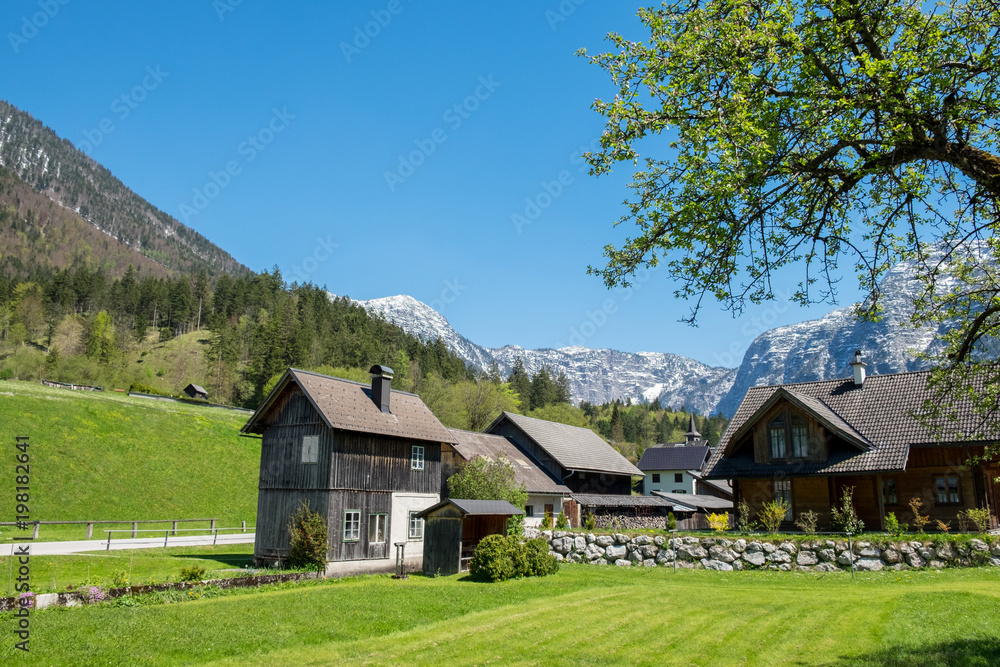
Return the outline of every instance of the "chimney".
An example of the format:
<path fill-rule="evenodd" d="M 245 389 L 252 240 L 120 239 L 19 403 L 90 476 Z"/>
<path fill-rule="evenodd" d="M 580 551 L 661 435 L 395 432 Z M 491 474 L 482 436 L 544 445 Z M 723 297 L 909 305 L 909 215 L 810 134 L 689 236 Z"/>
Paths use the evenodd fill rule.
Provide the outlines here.
<path fill-rule="evenodd" d="M 393 370 L 385 366 L 377 365 L 373 365 L 368 372 L 372 375 L 371 397 L 375 405 L 384 413 L 390 413 L 391 382 L 393 375 Z"/>
<path fill-rule="evenodd" d="M 686 444 L 691 444 L 702 437 L 696 428 L 694 415 L 692 412 L 690 416 L 689 431 L 684 434 L 686 439 Z"/>
<path fill-rule="evenodd" d="M 862 387 L 865 381 L 866 374 L 865 371 L 866 365 L 863 361 L 860 349 L 857 349 L 854 354 L 853 360 L 850 365 L 853 367 L 853 373 L 854 385 L 857 387 Z"/>

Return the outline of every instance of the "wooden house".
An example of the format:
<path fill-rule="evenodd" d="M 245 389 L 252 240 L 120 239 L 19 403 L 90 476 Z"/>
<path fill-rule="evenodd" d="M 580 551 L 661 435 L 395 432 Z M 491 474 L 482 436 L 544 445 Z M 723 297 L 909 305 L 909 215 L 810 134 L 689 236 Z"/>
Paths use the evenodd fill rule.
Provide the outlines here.
<path fill-rule="evenodd" d="M 262 442 L 255 549 L 255 562 L 266 563 L 286 558 L 289 542 L 288 519 L 304 500 L 328 519 L 327 575 L 339 575 L 393 570 L 395 542 L 404 542 L 406 568 L 420 569 L 424 523 L 416 514 L 441 500 L 441 446 L 455 442 L 450 434 L 416 395 L 391 389 L 392 369 L 373 365 L 371 386 L 295 369 L 288 369 L 240 432 L 245 435 L 261 435 Z"/>
<path fill-rule="evenodd" d="M 527 453 L 518 448 L 512 440 L 504 436 L 453 429 L 448 429 L 456 443 L 444 447 L 442 454 L 442 472 L 445 480 L 457 471 L 461 463 L 468 462 L 480 457 L 495 461 L 503 457 L 513 466 L 515 483 L 524 487 L 528 494 L 524 512 L 526 526 L 537 527 L 546 515 L 553 518 L 564 511 L 564 503 L 570 499 L 572 491 L 544 469 Z"/>
<path fill-rule="evenodd" d="M 428 575 L 450 575 L 468 571 L 474 549 L 484 537 L 494 534 L 506 535 L 506 526 L 508 518 L 525 513 L 507 501 L 452 499 L 447 499 L 421 512 L 417 516 L 426 522 L 423 547 L 423 572 Z"/>
<path fill-rule="evenodd" d="M 973 437 L 981 424 L 970 403 L 957 404 L 957 421 L 943 420 L 930 430 L 914 416 L 934 394 L 927 386 L 929 371 L 868 376 L 859 350 L 853 359 L 853 378 L 750 388 L 706 468 L 705 479 L 731 479 L 736 503 L 745 500 L 754 514 L 767 502 L 782 498 L 792 507 L 784 527 L 788 528 L 803 511 L 820 513 L 820 527 L 830 526 L 831 506 L 840 505 L 846 489 L 852 488 L 854 506 L 867 529 L 884 529 L 886 513 L 893 512 L 900 522 L 914 524 L 909 502 L 914 496 L 924 503 L 920 513 L 958 528 L 958 513 L 969 508 L 989 508 L 995 527 L 1000 487 L 995 481 L 1000 474 L 997 461 L 966 466 L 971 457 L 983 455 L 985 446 L 1000 440 L 997 425 L 987 425 L 992 431 L 985 440 Z"/>

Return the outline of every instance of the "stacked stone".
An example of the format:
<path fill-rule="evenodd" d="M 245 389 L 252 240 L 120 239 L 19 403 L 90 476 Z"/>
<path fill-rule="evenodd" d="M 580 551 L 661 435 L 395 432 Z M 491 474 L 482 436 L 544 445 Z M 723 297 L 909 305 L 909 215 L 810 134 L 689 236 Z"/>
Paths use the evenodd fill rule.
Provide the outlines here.
<path fill-rule="evenodd" d="M 751 569 L 832 571 L 851 570 L 852 561 L 855 571 L 880 571 L 884 569 L 934 568 L 991 564 L 1000 568 L 1000 542 L 991 546 L 978 538 L 961 545 L 949 541 L 940 545 L 921 541 L 891 543 L 883 549 L 868 541 L 853 542 L 850 549 L 846 539 L 818 539 L 799 542 L 716 538 L 679 537 L 673 540 L 662 535 L 581 534 L 555 530 L 528 535 L 545 537 L 558 561 L 602 565 L 654 567 L 660 565 L 681 567 L 729 571 Z"/>
<path fill-rule="evenodd" d="M 595 515 L 595 524 L 598 529 L 616 529 L 632 530 L 655 529 L 664 529 L 666 519 L 662 516 L 634 516 L 606 514 L 602 515 Z"/>

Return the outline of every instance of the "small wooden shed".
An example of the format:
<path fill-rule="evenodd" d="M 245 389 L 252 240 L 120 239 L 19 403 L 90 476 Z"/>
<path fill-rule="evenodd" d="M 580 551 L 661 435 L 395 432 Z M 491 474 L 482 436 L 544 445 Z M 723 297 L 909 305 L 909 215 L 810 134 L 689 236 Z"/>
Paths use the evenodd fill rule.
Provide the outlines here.
<path fill-rule="evenodd" d="M 426 575 L 450 575 L 468 571 L 473 551 L 480 541 L 490 534 L 506 534 L 506 523 L 511 516 L 524 514 L 524 512 L 506 501 L 454 499 L 447 499 L 416 514 L 425 521 L 424 537 L 423 570 Z"/>
<path fill-rule="evenodd" d="M 183 390 L 184 394 L 191 398 L 198 399 L 207 400 L 208 397 L 207 392 L 203 387 L 192 383 L 190 384 Z"/>

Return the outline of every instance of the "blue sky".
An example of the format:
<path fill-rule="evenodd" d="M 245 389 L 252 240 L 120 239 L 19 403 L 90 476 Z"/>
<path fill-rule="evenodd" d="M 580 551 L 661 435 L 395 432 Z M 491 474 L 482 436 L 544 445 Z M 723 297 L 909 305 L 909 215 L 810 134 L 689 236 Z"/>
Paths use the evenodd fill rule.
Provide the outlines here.
<path fill-rule="evenodd" d="M 616 30 L 638 41 L 644 37 L 632 2 L 579 0 L 521 3 L 473 3 L 382 0 L 349 3 L 243 0 L 154 1 L 8 0 L 0 11 L 0 97 L 25 110 L 86 151 L 137 193 L 191 226 L 256 271 L 279 266 L 287 279 L 304 278 L 360 300 L 405 293 L 436 307 L 460 333 L 485 346 L 561 347 L 570 344 L 683 354 L 713 365 L 736 366 L 753 337 L 765 328 L 822 316 L 831 306 L 807 309 L 781 302 L 751 308 L 738 321 L 709 302 L 696 329 L 678 322 L 689 306 L 673 297 L 674 286 L 661 275 L 642 275 L 633 291 L 607 290 L 585 267 L 601 262 L 603 245 L 620 241 L 630 230 L 611 226 L 621 214 L 630 165 L 596 180 L 577 157 L 601 135 L 602 119 L 589 107 L 596 97 L 614 94 L 607 75 L 574 54 L 582 46 L 595 53 L 606 48 L 605 33 Z M 857 298 L 852 276 L 843 281 L 842 301 Z M 532 224 L 515 225 L 516 213 Z M 781 291 L 793 292 L 792 275 Z"/>

